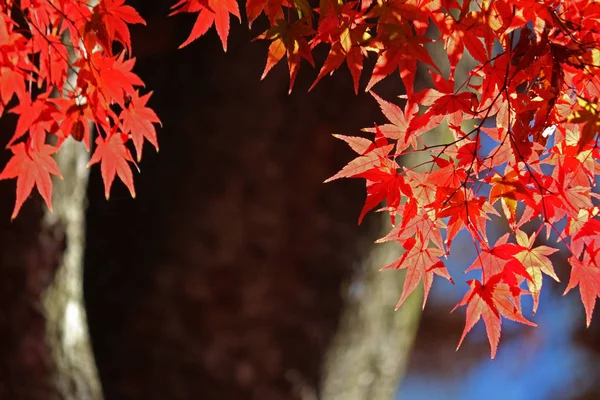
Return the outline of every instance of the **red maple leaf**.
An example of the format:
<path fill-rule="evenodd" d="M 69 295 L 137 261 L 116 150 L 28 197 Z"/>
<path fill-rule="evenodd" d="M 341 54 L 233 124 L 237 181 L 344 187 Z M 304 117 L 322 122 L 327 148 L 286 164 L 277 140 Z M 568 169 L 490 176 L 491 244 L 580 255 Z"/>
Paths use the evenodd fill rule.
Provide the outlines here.
<path fill-rule="evenodd" d="M 418 116 L 419 108 L 417 103 L 407 102 L 404 111 L 396 105 L 381 98 L 372 91 L 370 93 L 378 103 L 383 114 L 391 123 L 378 126 L 383 135 L 388 138 L 398 140 L 396 147 L 396 153 L 399 154 L 410 146 L 417 149 L 417 143 L 418 133 L 410 129 L 410 124 L 414 117 Z M 363 131 L 374 132 L 376 128 L 365 128 Z"/>
<path fill-rule="evenodd" d="M 101 52 L 94 52 L 89 60 L 82 59 L 75 65 L 82 68 L 79 72 L 78 77 L 78 82 L 79 86 L 87 89 L 93 94 L 99 95 L 103 108 L 114 102 L 124 107 L 126 98 L 134 96 L 135 92 L 134 86 L 144 86 L 143 81 L 132 70 L 135 63 L 135 58 L 125 59 L 123 51 L 119 56 L 111 57 L 107 57 Z"/>
<path fill-rule="evenodd" d="M 398 33 L 396 39 L 389 41 L 382 53 L 379 56 L 371 77 L 366 89 L 367 92 L 378 82 L 398 69 L 405 86 L 407 94 L 410 96 L 414 93 L 414 81 L 417 68 L 417 60 L 429 65 L 436 69 L 439 73 L 438 69 L 424 45 L 432 40 L 422 36 L 415 36 Z"/>
<path fill-rule="evenodd" d="M 142 155 L 143 142 L 144 138 L 150 142 L 158 152 L 158 144 L 156 136 L 156 131 L 153 123 L 161 124 L 160 120 L 151 108 L 146 107 L 147 102 L 152 94 L 152 92 L 140 97 L 136 91 L 127 108 L 123 109 L 120 115 L 122 122 L 123 133 L 131 134 L 136 151 L 138 163 L 141 159 Z"/>
<path fill-rule="evenodd" d="M 516 235 L 517 243 L 524 249 L 513 256 L 520 261 L 532 279 L 527 279 L 528 288 L 533 298 L 534 303 L 533 310 L 533 314 L 537 311 L 540 293 L 542 286 L 542 273 L 546 274 L 558 282 L 560 281 L 555 272 L 552 263 L 548 257 L 559 250 L 543 245 L 532 248 L 536 238 L 536 234 L 532 234 L 529 238 L 522 230 L 517 230 Z"/>
<path fill-rule="evenodd" d="M 206 33 L 210 27 L 214 24 L 223 46 L 224 51 L 227 52 L 227 41 L 230 25 L 230 19 L 229 14 L 233 14 L 241 21 L 238 5 L 236 0 L 182 0 L 170 8 L 175 10 L 171 12 L 170 16 L 185 12 L 188 13 L 199 13 L 195 23 L 189 36 L 184 43 L 178 47 L 183 48 Z"/>
<path fill-rule="evenodd" d="M 82 140 L 88 152 L 90 148 L 91 126 L 95 119 L 89 104 L 84 104 L 78 105 L 74 99 L 58 98 L 53 98 L 49 100 L 58 106 L 59 110 L 55 113 L 54 118 L 59 125 L 58 130 L 54 132 L 59 138 L 58 146 L 71 135 L 78 142 Z"/>
<path fill-rule="evenodd" d="M 114 132 L 105 139 L 99 135 L 96 140 L 97 147 L 88 164 L 88 167 L 96 163 L 101 162 L 101 172 L 105 188 L 105 196 L 108 200 L 110 196 L 110 190 L 115 176 L 118 175 L 121 180 L 127 187 L 132 197 L 136 197 L 131 169 L 127 162 L 131 162 L 135 164 L 130 152 L 125 145 L 127 138 L 125 134 L 118 132 Z"/>
<path fill-rule="evenodd" d="M 27 97 L 26 93 L 25 76 L 22 72 L 4 66 L 0 66 L 0 96 L 1 104 L 6 105 L 12 98 L 15 93 L 21 99 L 26 99 Z"/>
<path fill-rule="evenodd" d="M 356 175 L 355 177 L 367 179 L 367 197 L 363 208 L 361 211 L 358 222 L 360 224 L 366 213 L 375 207 L 385 199 L 389 211 L 397 209 L 400 204 L 402 194 L 410 197 L 412 194 L 411 187 L 405 183 L 404 179 L 397 171 L 398 166 L 395 161 L 387 159 L 381 159 L 381 164 L 377 167 Z M 395 222 L 393 211 L 391 214 L 392 223 Z"/>
<path fill-rule="evenodd" d="M 491 358 L 493 359 L 496 354 L 501 332 L 501 316 L 511 320 L 535 327 L 536 325 L 522 316 L 519 299 L 510 288 L 505 284 L 500 283 L 501 275 L 499 274 L 488 279 L 484 285 L 479 280 L 472 280 L 468 281 L 470 289 L 463 298 L 453 309 L 453 311 L 460 306 L 467 305 L 466 318 L 466 324 L 456 350 L 460 347 L 466 335 L 481 318 L 483 319 L 491 349 Z"/>
<path fill-rule="evenodd" d="M 595 218 L 591 218 L 586 220 L 577 232 L 573 237 L 573 240 L 577 240 L 584 237 L 596 236 L 600 234 L 600 220 Z"/>
<path fill-rule="evenodd" d="M 469 13 L 469 3 L 464 3 L 459 18 L 455 19 L 451 14 L 447 14 L 441 23 L 437 24 L 442 32 L 442 39 L 445 40 L 445 46 L 450 64 L 450 77 L 453 77 L 458 63 L 462 58 L 465 46 L 473 58 L 481 63 L 485 63 L 489 58 L 489 53 L 485 46 L 485 42 L 480 39 L 485 35 L 491 36 L 489 32 L 482 26 L 482 22 L 475 13 Z"/>
<path fill-rule="evenodd" d="M 248 20 L 249 27 L 251 27 L 255 19 L 264 11 L 272 25 L 278 19 L 283 18 L 282 6 L 293 7 L 289 0 L 246 0 L 246 13 Z"/>
<path fill-rule="evenodd" d="M 345 60 L 353 78 L 355 94 L 358 94 L 359 79 L 363 68 L 363 63 L 364 53 L 360 46 L 352 46 L 345 50 L 342 43 L 338 42 L 333 45 L 321 69 L 317 78 L 308 90 L 311 91 L 317 84 L 320 80 L 328 74 L 331 74 L 342 65 Z"/>
<path fill-rule="evenodd" d="M 429 0 L 391 0 L 377 4 L 368 14 L 369 17 L 379 16 L 378 25 L 378 31 L 386 28 L 405 25 L 409 21 L 413 25 L 417 34 L 422 36 L 427 28 L 429 18 L 435 19 L 433 14 L 440 13 L 440 2 Z M 457 4 L 453 1 L 447 1 L 446 7 Z"/>
<path fill-rule="evenodd" d="M 49 85 L 54 85 L 58 87 L 62 86 L 67 77 L 68 64 L 69 58 L 67 49 L 63 44 L 60 36 L 50 34 L 43 37 L 37 35 L 32 37 L 33 41 L 34 51 L 39 52 L 40 59 L 39 78 L 40 82 L 46 80 Z"/>
<path fill-rule="evenodd" d="M 8 15 L 0 12 L 0 116 L 4 108 L 9 102 L 15 93 L 20 101 L 28 98 L 25 82 L 29 71 L 32 69 L 27 55 L 30 51 L 28 41 L 24 36 L 14 29 L 16 24 Z"/>
<path fill-rule="evenodd" d="M 272 41 L 269 47 L 266 65 L 260 80 L 264 79 L 271 69 L 286 55 L 290 78 L 289 93 L 291 93 L 296 77 L 298 73 L 301 59 L 306 58 L 314 68 L 314 63 L 310 47 L 305 37 L 313 34 L 313 29 L 307 23 L 306 18 L 290 23 L 283 19 L 277 19 L 276 24 L 262 34 L 254 39 L 267 39 Z"/>
<path fill-rule="evenodd" d="M 564 294 L 568 293 L 572 289 L 578 285 L 582 302 L 584 306 L 586 315 L 586 324 L 589 328 L 595 306 L 596 298 L 600 296 L 600 268 L 599 249 L 591 246 L 586 248 L 581 261 L 577 258 L 573 256 L 568 259 L 572 267 L 570 279 Z"/>
<path fill-rule="evenodd" d="M 124 4 L 125 0 L 101 0 L 94 8 L 91 21 L 87 24 L 83 35 L 87 43 L 87 49 L 92 52 L 95 40 L 99 42 L 109 55 L 112 55 L 112 45 L 113 41 L 121 42 L 129 54 L 131 51 L 131 43 L 129 29 L 127 24 L 145 24 L 144 20 L 133 7 Z"/>
<path fill-rule="evenodd" d="M 354 136 L 348 136 L 333 134 L 332 136 L 344 141 L 357 153 L 360 155 L 364 155 L 375 148 L 375 143 L 372 141 L 366 138 Z"/>
<path fill-rule="evenodd" d="M 14 209 L 11 218 L 14 219 L 35 185 L 38 191 L 44 200 L 51 212 L 52 188 L 51 174 L 62 177 L 55 161 L 51 156 L 57 151 L 57 148 L 44 144 L 39 147 L 26 145 L 25 143 L 19 143 L 10 147 L 14 155 L 9 161 L 0 175 L 0 179 L 10 179 L 17 178 L 16 200 Z"/>
<path fill-rule="evenodd" d="M 475 237 L 486 238 L 485 223 L 489 218 L 488 214 L 497 214 L 496 210 L 481 196 L 475 197 L 472 190 L 464 190 L 461 188 L 456 189 L 451 187 L 439 187 L 436 192 L 436 204 L 441 205 L 442 209 L 438 212 L 437 217 L 442 218 L 449 217 L 447 241 L 449 247 L 456 234 L 464 227 Z"/>
<path fill-rule="evenodd" d="M 425 132 L 436 127 L 445 119 L 451 129 L 455 131 L 458 136 L 462 136 L 462 124 L 464 117 L 472 114 L 476 110 L 478 101 L 476 94 L 464 91 L 459 93 L 455 93 L 454 86 L 455 85 L 454 78 L 447 80 L 440 75 L 429 71 L 434 83 L 435 88 L 428 88 L 416 93 L 412 97 L 412 101 L 425 106 L 429 106 L 429 109 L 422 115 L 414 119 L 410 125 L 411 130 L 419 130 L 419 132 Z"/>
<path fill-rule="evenodd" d="M 322 15 L 318 31 L 312 42 L 312 48 L 322 42 L 330 43 L 331 47 L 330 51 L 322 67 L 316 80 L 308 90 L 312 90 L 319 81 L 328 74 L 332 74 L 345 60 L 351 73 L 353 80 L 355 93 L 358 93 L 359 80 L 363 67 L 363 59 L 366 54 L 366 50 L 362 47 L 364 43 L 364 36 L 368 28 L 363 16 L 363 12 L 356 10 L 356 2 L 349 2 L 344 4 L 340 7 L 338 4 L 331 2 Z"/>
<path fill-rule="evenodd" d="M 600 210 L 596 207 L 590 210 L 583 209 L 579 211 L 577 218 L 570 218 L 569 224 L 565 227 L 564 234 L 567 236 L 571 236 L 570 247 L 572 254 L 580 258 L 585 248 L 591 245 L 595 247 L 595 243 L 600 236 L 598 235 L 600 232 L 600 222 L 597 218 L 597 215 Z"/>
<path fill-rule="evenodd" d="M 385 267 L 381 270 L 392 269 L 407 269 L 402 294 L 395 308 L 398 309 L 410 294 L 414 291 L 421 280 L 423 280 L 424 286 L 424 292 L 423 307 L 424 309 L 431 287 L 434 273 L 447 279 L 453 283 L 453 281 L 448 272 L 443 262 L 438 258 L 446 253 L 441 249 L 428 247 L 424 244 L 423 235 L 419 233 L 416 238 L 413 238 L 408 246 L 408 251 L 402 255 L 400 259 Z"/>
<path fill-rule="evenodd" d="M 536 205 L 535 201 L 530 193 L 530 191 L 523 182 L 525 177 L 519 175 L 517 170 L 508 168 L 502 176 L 498 174 L 494 174 L 489 180 L 492 184 L 489 197 L 489 201 L 492 205 L 499 199 L 501 199 L 502 205 L 506 217 L 510 224 L 516 222 L 516 217 L 517 201 L 525 202 L 528 206 L 535 207 Z"/>
<path fill-rule="evenodd" d="M 362 177 L 361 174 L 368 173 L 368 171 L 381 167 L 388 168 L 396 168 L 400 167 L 394 161 L 390 164 L 386 161 L 391 161 L 388 157 L 393 147 L 393 144 L 389 144 L 386 138 L 378 130 L 374 141 L 370 141 L 368 147 L 366 142 L 357 138 L 340 135 L 333 135 L 347 142 L 360 156 L 351 161 L 337 173 L 325 181 L 325 183 L 341 178 Z"/>
<path fill-rule="evenodd" d="M 477 269 L 482 269 L 484 277 L 490 277 L 499 274 L 503 274 L 509 261 L 513 260 L 514 256 L 524 249 L 520 246 L 513 243 L 508 243 L 509 234 L 507 233 L 498 239 L 493 247 L 485 243 L 481 244 L 482 248 L 474 262 L 464 271 L 467 272 Z M 526 273 L 521 270 L 521 274 Z M 530 278 L 529 276 L 521 275 Z"/>
<path fill-rule="evenodd" d="M 55 121 L 54 116 L 56 109 L 55 105 L 48 100 L 49 93 L 45 93 L 38 96 L 33 102 L 29 102 L 28 99 L 23 101 L 9 111 L 19 115 L 19 117 L 15 131 L 7 146 L 11 146 L 15 141 L 22 137 L 28 132 L 31 139 L 36 145 L 43 144 L 46 136 L 46 131 L 50 130 Z"/>

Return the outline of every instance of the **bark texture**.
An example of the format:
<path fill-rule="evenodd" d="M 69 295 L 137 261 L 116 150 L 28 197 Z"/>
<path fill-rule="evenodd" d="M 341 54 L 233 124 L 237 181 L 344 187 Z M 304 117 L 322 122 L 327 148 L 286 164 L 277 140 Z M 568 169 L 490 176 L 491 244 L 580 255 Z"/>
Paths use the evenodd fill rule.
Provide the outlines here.
<path fill-rule="evenodd" d="M 397 271 L 378 271 L 383 267 L 398 259 L 402 253 L 402 249 L 394 243 L 374 244 L 367 253 L 361 269 L 352 280 L 346 292 L 345 309 L 342 315 L 341 323 L 326 355 L 321 400 L 392 400 L 404 373 L 417 330 L 420 314 L 419 290 L 412 294 L 399 310 L 394 313 L 392 308 L 397 300 L 404 281 L 404 274 Z M 389 233 L 389 217 L 384 214 L 380 221 L 380 237 Z"/>
<path fill-rule="evenodd" d="M 56 156 L 56 160 L 64 179 L 54 179 L 53 202 L 53 212 L 45 214 L 45 224 L 52 226 L 58 225 L 63 227 L 66 240 L 66 247 L 53 281 L 45 292 L 43 301 L 46 318 L 47 341 L 55 366 L 53 378 L 61 400 L 102 400 L 102 393 L 90 342 L 85 306 L 83 300 L 83 257 L 85 249 L 85 211 L 87 203 L 86 195 L 88 178 L 88 170 L 86 166 L 89 156 L 83 144 L 70 139 L 64 143 Z"/>

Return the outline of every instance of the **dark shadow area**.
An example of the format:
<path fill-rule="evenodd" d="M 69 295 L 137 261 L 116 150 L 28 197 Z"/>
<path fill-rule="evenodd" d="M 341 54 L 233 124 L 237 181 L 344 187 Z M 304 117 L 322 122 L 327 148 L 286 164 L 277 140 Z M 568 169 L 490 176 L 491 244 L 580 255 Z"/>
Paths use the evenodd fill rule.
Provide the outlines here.
<path fill-rule="evenodd" d="M 64 232 L 58 227 L 43 228 L 42 223 L 43 211 L 41 198 L 37 193 L 25 203 L 18 216 L 14 221 L 10 220 L 15 201 L 15 181 L 0 180 L 0 267 L 0 399 L 38 400 L 51 398 L 53 391 L 53 382 L 50 374 L 52 363 L 48 348 L 45 343 L 45 318 L 41 300 L 42 294 L 51 281 L 58 265 L 64 248 Z M 0 119 L 0 143 L 7 143 L 15 129 L 16 116 L 6 115 Z M 2 151 L 0 155 L 0 165 L 5 166 L 10 156 L 10 151 Z"/>
<path fill-rule="evenodd" d="M 122 183 L 115 184 L 110 201 L 105 201 L 99 170 L 92 170 L 87 245 L 85 288 L 95 352 L 107 399 L 297 399 L 301 391 L 318 386 L 322 357 L 336 327 L 341 307 L 341 286 L 359 257 L 360 249 L 374 240 L 367 225 L 357 229 L 356 221 L 364 196 L 363 181 L 321 183 L 352 158 L 352 152 L 329 134 L 336 132 L 352 134 L 380 119 L 376 103 L 367 95 L 354 96 L 348 70 L 322 82 L 311 94 L 306 92 L 317 72 L 303 63 L 293 94 L 287 96 L 288 72 L 284 60 L 263 82 L 259 81 L 266 57 L 267 42 L 250 42 L 261 31 L 258 23 L 252 33 L 234 20 L 226 55 L 213 31 L 183 50 L 176 50 L 188 33 L 194 18 L 166 18 L 170 1 L 134 3 L 149 25 L 133 31 L 133 49 L 139 54 L 135 70 L 155 93 L 150 102 L 165 126 L 159 131 L 160 153 L 147 146 L 136 183 L 137 199 L 130 199 Z"/>

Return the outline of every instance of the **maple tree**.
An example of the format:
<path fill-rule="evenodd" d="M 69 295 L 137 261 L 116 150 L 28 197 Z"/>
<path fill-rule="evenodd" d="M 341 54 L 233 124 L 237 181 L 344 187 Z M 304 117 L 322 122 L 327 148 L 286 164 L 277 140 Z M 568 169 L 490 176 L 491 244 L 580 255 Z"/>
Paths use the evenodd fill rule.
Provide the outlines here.
<path fill-rule="evenodd" d="M 521 296 L 533 296 L 533 312 L 537 311 L 544 274 L 559 281 L 549 257 L 562 246 L 572 268 L 566 291 L 578 286 L 589 326 L 600 289 L 600 228 L 598 194 L 594 192 L 600 154 L 597 135 L 600 129 L 600 3 L 594 0 L 336 0 L 321 0 L 315 9 L 307 0 L 246 0 L 245 9 L 249 27 L 263 14 L 271 26 L 255 38 L 270 41 L 262 80 L 285 56 L 288 66 L 291 92 L 303 58 L 314 66 L 313 49 L 321 44 L 330 50 L 312 86 L 347 64 L 357 94 L 365 64 L 375 62 L 365 89 L 369 92 L 397 70 L 405 88 L 402 107 L 371 92 L 388 123 L 363 129 L 367 137 L 336 135 L 355 151 L 358 156 L 325 182 L 341 178 L 365 178 L 367 198 L 358 220 L 384 202 L 394 228 L 381 241 L 395 241 L 407 251 L 386 269 L 408 270 L 398 308 L 423 280 L 426 301 L 435 274 L 453 282 L 444 262 L 459 231 L 466 230 L 472 238 L 478 257 L 465 271 L 481 270 L 480 278 L 467 281 L 470 288 L 458 306 L 466 306 L 466 325 L 458 346 L 480 318 L 484 321 L 493 359 L 500 337 L 502 318 L 533 326 L 522 314 Z M 15 131 L 7 146 L 14 155 L 0 174 L 0 179 L 17 179 L 14 218 L 35 186 L 50 209 L 52 190 L 51 175 L 61 175 L 52 156 L 70 136 L 91 149 L 92 135 L 97 136 L 89 165 L 100 163 L 107 199 L 116 175 L 135 197 L 132 166 L 138 168 L 130 149 L 132 144 L 139 163 L 146 140 L 158 150 L 156 131 L 159 118 L 147 104 L 151 93 L 139 94 L 144 82 L 135 74 L 128 24 L 146 24 L 141 16 L 122 0 L 102 0 L 94 6 L 74 0 L 1 0 L 0 5 L 0 116 L 7 112 L 19 115 Z M 190 35 L 179 47 L 185 47 L 202 36 L 214 26 L 226 52 L 231 18 L 242 19 L 236 0 L 181 0 L 173 5 L 171 16 L 187 12 L 197 16 Z M 510 230 L 491 245 L 487 235 L 492 223 L 500 218 L 505 220 Z M 400 156 L 425 153 L 429 160 L 416 166 L 399 165 Z M 418 66 L 429 71 L 425 90 L 414 87 Z M 431 53 L 435 46 L 443 47 L 448 62 L 436 63 Z M 449 142 L 435 128 L 446 126 L 452 137 Z M 456 72 L 466 63 L 473 65 L 466 75 Z M 534 245 L 545 232 L 546 245 Z"/>

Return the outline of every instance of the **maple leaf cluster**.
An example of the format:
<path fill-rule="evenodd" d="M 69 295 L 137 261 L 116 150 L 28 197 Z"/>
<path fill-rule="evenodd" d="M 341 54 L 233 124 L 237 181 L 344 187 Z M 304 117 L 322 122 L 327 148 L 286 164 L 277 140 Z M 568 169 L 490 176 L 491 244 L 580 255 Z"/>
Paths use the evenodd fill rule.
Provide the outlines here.
<path fill-rule="evenodd" d="M 572 269 L 566 292 L 578 286 L 589 326 L 600 289 L 600 208 L 595 184 L 598 174 L 600 115 L 600 4 L 595 0 L 359 0 L 320 0 L 318 9 L 305 0 L 246 0 L 248 27 L 263 14 L 271 26 L 255 38 L 270 41 L 263 78 L 285 57 L 288 65 L 291 92 L 303 58 L 314 66 L 313 51 L 317 45 L 330 49 L 312 87 L 346 63 L 357 94 L 364 65 L 374 61 L 366 92 L 397 70 L 405 86 L 401 107 L 372 93 L 388 123 L 363 129 L 370 137 L 334 135 L 354 149 L 358 156 L 327 181 L 343 178 L 365 178 L 367 197 L 358 221 L 384 201 L 394 229 L 380 241 L 395 241 L 407 251 L 385 269 L 406 269 L 406 277 L 398 308 L 422 281 L 425 289 L 424 306 L 435 274 L 453 282 L 444 262 L 458 233 L 464 229 L 471 235 L 478 257 L 465 271 L 481 270 L 481 278 L 468 281 L 469 289 L 459 306 L 466 306 L 466 324 L 458 345 L 481 318 L 485 324 L 493 358 L 496 354 L 503 318 L 533 326 L 523 315 L 521 296 L 531 296 L 536 313 L 544 274 L 559 281 L 549 257 L 562 245 Z M 69 136 L 90 146 L 91 126 L 96 126 L 96 146 L 89 164 L 100 162 L 107 198 L 116 175 L 135 196 L 131 167 L 136 164 L 127 146 L 131 141 L 139 162 L 145 140 L 158 149 L 154 124 L 161 122 L 146 104 L 151 94 L 138 95 L 143 83 L 134 72 L 128 24 L 145 24 L 140 15 L 122 0 L 101 0 L 95 7 L 75 0 L 0 0 L 0 116 L 8 109 L 20 117 L 8 146 L 14 155 L 0 175 L 0 179 L 18 178 L 14 218 L 34 185 L 51 208 L 51 174 L 61 176 L 52 156 Z M 170 14 L 193 13 L 197 19 L 183 48 L 215 27 L 226 52 L 231 16 L 242 19 L 236 0 L 179 0 Z M 491 245 L 487 230 L 500 219 L 506 220 L 510 230 Z M 430 84 L 423 90 L 414 89 L 418 67 L 429 71 Z M 423 153 L 427 161 L 411 166 L 398 164 L 400 156 Z M 443 48 L 448 61 L 436 64 L 430 52 L 434 47 Z M 553 239 L 556 247 L 535 244 L 545 234 L 546 245 Z M 460 66 L 473 65 L 466 75 L 457 72 Z M 439 133 L 438 127 L 446 128 L 452 140 Z"/>
<path fill-rule="evenodd" d="M 107 199 L 114 177 L 118 175 L 128 188 L 132 196 L 135 196 L 131 164 L 136 165 L 126 142 L 133 141 L 138 162 L 141 158 L 144 141 L 148 141 L 158 149 L 155 127 L 160 122 L 154 111 L 146 106 L 150 93 L 140 96 L 139 89 L 144 83 L 132 70 L 136 59 L 130 58 L 131 46 L 128 24 L 146 24 L 137 11 L 120 0 L 102 0 L 94 6 L 75 0 L 21 0 L 20 2 L 0 1 L 0 116 L 7 112 L 18 114 L 18 119 L 14 134 L 7 145 L 13 155 L 0 175 L 0 179 L 17 178 L 16 202 L 12 217 L 16 215 L 35 186 L 51 210 L 52 184 L 50 174 L 60 176 L 60 171 L 52 156 L 69 137 L 83 142 L 89 152 L 92 126 L 96 128 L 95 149 L 88 165 L 100 163 Z"/>
<path fill-rule="evenodd" d="M 458 346 L 477 321 L 483 319 L 494 358 L 500 337 L 502 318 L 533 326 L 523 315 L 521 297 L 531 295 L 536 313 L 544 274 L 558 281 L 549 257 L 559 249 L 534 243 L 543 232 L 565 247 L 572 270 L 567 292 L 578 285 L 589 325 L 600 288 L 600 229 L 598 196 L 593 190 L 599 172 L 597 135 L 600 128 L 600 4 L 595 0 L 418 0 L 339 1 L 323 0 L 314 11 L 306 1 L 270 0 L 246 0 L 246 14 L 250 25 L 263 12 L 272 26 L 256 38 L 271 41 L 263 77 L 286 56 L 292 90 L 302 58 L 314 66 L 312 51 L 318 44 L 329 46 L 329 53 L 313 85 L 347 63 L 357 93 L 365 61 L 371 53 L 376 61 L 365 90 L 369 91 L 397 69 L 406 89 L 403 108 L 372 93 L 389 123 L 365 129 L 373 138 L 336 135 L 355 151 L 358 156 L 327 181 L 343 178 L 365 178 L 367 197 L 359 219 L 385 201 L 394 228 L 382 241 L 396 241 L 407 250 L 400 259 L 385 268 L 408 270 L 398 308 L 423 280 L 426 301 L 435 274 L 452 281 L 444 262 L 459 231 L 466 230 L 473 239 L 478 258 L 465 271 L 481 270 L 481 278 L 468 281 L 470 289 L 457 307 L 466 305 L 466 325 Z M 175 12 L 200 12 L 186 45 L 203 34 L 215 23 L 225 51 L 230 14 L 240 18 L 238 6 L 233 0 L 182 0 Z M 492 245 L 487 238 L 492 219 L 505 218 L 511 230 Z M 425 152 L 428 161 L 410 168 L 397 164 L 400 156 Z M 428 69 L 432 84 L 424 90 L 415 91 L 415 78 L 418 66 Z M 434 63 L 430 50 L 434 45 L 443 46 L 448 62 L 444 68 Z M 456 73 L 459 63 L 470 62 L 473 67 L 464 78 Z M 442 126 L 448 129 L 453 139 L 445 142 L 436 128 Z"/>
<path fill-rule="evenodd" d="M 423 306 L 435 275 L 451 280 L 443 261 L 459 231 L 468 230 L 477 253 L 476 261 L 465 270 L 481 270 L 481 279 L 468 281 L 470 289 L 458 306 L 467 305 L 466 324 L 459 344 L 479 319 L 484 319 L 493 359 L 499 343 L 502 317 L 528 325 L 535 325 L 523 316 L 521 296 L 533 296 L 533 312 L 536 313 L 544 274 L 558 281 L 549 256 L 559 249 L 533 243 L 545 229 L 547 242 L 551 237 L 565 246 L 572 269 L 566 292 L 578 285 L 589 326 L 596 299 L 600 295 L 600 221 L 598 220 L 598 196 L 593 190 L 600 171 L 597 137 L 600 126 L 598 98 L 600 94 L 600 4 L 592 0 L 454 2 L 390 0 L 374 7 L 379 16 L 376 38 L 382 39 L 371 46 L 380 50 L 367 90 L 398 68 L 406 88 L 405 106 L 402 108 L 373 94 L 389 123 L 364 130 L 374 133 L 374 139 L 337 136 L 348 143 L 359 155 L 330 179 L 357 177 L 366 179 L 367 198 L 359 219 L 386 199 L 386 209 L 393 220 L 399 219 L 390 233 L 380 241 L 396 241 L 406 249 L 406 254 L 386 268 L 407 269 L 405 285 L 398 305 L 399 307 L 421 280 L 426 290 Z M 440 32 L 435 40 L 442 42 L 448 58 L 447 79 L 433 63 L 423 45 L 430 39 L 423 35 L 429 20 Z M 414 91 L 414 73 L 417 61 L 429 68 L 432 85 L 421 91 Z M 492 245 L 487 232 L 493 218 L 505 218 L 510 230 Z M 428 161 L 411 168 L 396 163 L 398 156 L 425 152 Z M 467 52 L 475 65 L 461 82 L 455 82 L 458 62 L 464 59 Z M 439 134 L 431 131 L 442 123 L 452 134 L 452 141 L 440 143 Z M 437 135 L 437 142 L 430 144 L 425 135 Z M 530 236 L 524 232 L 539 223 Z M 392 40 L 385 32 L 396 32 Z"/>

